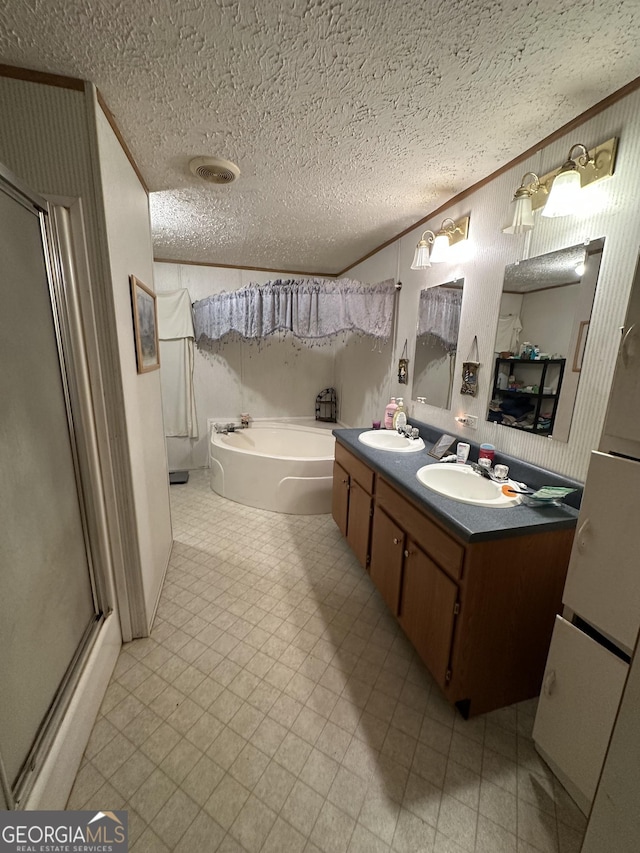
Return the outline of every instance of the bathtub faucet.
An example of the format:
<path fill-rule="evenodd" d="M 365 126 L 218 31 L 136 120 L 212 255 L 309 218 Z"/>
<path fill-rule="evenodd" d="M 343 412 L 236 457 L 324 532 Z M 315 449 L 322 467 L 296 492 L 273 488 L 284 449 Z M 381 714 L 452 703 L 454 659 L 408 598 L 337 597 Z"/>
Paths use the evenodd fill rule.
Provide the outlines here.
<path fill-rule="evenodd" d="M 249 415 L 242 415 L 240 424 L 238 424 L 231 422 L 224 424 L 214 423 L 214 429 L 217 434 L 226 434 L 235 432 L 238 429 L 249 428 Z"/>

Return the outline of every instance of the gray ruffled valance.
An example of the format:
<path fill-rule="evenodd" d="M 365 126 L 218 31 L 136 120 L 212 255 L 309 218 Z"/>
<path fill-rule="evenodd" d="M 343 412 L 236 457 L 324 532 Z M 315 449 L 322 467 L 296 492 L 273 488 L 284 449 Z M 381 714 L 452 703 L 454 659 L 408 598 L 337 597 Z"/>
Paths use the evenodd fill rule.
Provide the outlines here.
<path fill-rule="evenodd" d="M 391 337 L 395 287 L 393 279 L 370 286 L 345 278 L 333 281 L 313 279 L 278 280 L 259 285 L 251 284 L 239 290 L 219 293 L 195 302 L 193 306 L 195 334 L 198 347 L 205 350 L 217 348 L 216 344 L 224 339 L 260 340 L 276 333 L 290 334 L 304 341 L 320 342 L 342 332 L 351 332 L 371 336 L 386 342 Z"/>
<path fill-rule="evenodd" d="M 457 346 L 462 298 L 462 289 L 439 286 L 420 291 L 418 328 L 417 333 L 419 339 L 437 341 L 450 353 L 456 351 Z"/>

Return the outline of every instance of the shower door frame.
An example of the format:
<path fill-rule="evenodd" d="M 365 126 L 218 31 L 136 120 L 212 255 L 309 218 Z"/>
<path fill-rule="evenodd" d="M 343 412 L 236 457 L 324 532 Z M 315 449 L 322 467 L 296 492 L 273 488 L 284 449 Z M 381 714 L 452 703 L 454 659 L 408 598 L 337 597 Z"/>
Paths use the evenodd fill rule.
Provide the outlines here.
<path fill-rule="evenodd" d="M 73 272 L 74 264 L 69 233 L 64 233 L 69 226 L 69 211 L 60 206 L 54 206 L 38 195 L 0 163 L 0 186 L 4 192 L 36 216 L 39 222 L 67 421 L 94 612 L 94 618 L 90 621 L 58 687 L 47 712 L 39 726 L 15 783 L 11 783 L 6 774 L 0 750 L 0 788 L 6 809 L 18 809 L 28 798 L 63 720 L 92 649 L 106 620 L 113 612 L 114 590 L 112 584 L 109 535 L 105 516 L 103 484 L 97 448 L 96 420 L 94 415 L 78 289 Z"/>

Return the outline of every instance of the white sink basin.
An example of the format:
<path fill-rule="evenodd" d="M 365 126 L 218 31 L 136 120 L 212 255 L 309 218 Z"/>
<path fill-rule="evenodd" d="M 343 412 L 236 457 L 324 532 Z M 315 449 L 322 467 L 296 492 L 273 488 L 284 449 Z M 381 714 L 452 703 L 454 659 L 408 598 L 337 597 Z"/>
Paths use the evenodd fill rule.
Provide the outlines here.
<path fill-rule="evenodd" d="M 416 476 L 422 484 L 440 494 L 460 502 L 482 506 L 500 508 L 506 508 L 514 506 L 520 503 L 522 499 L 520 495 L 510 497 L 503 494 L 502 485 L 494 482 L 475 472 L 471 466 L 454 463 L 436 463 L 431 465 L 424 466 L 418 470 Z M 505 484 L 513 485 L 509 480 Z"/>
<path fill-rule="evenodd" d="M 372 448 L 380 450 L 398 452 L 416 452 L 424 449 L 425 445 L 421 438 L 415 439 L 410 439 L 405 436 L 401 435 L 395 430 L 370 430 L 359 435 L 358 440 L 362 443 Z"/>

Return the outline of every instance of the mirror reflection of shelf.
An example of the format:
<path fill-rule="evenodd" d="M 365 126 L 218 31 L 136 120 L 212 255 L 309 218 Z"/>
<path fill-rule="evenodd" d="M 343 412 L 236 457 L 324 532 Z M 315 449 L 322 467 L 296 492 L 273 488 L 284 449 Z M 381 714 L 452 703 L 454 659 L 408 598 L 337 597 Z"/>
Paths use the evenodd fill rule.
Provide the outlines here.
<path fill-rule="evenodd" d="M 543 359 L 531 360 L 496 357 L 493 387 L 488 419 L 505 426 L 528 431 L 547 436 L 552 434 L 565 366 L 565 359 Z M 504 378 L 505 374 L 508 378 L 506 388 Z"/>
<path fill-rule="evenodd" d="M 494 355 L 505 355 L 519 352 L 524 341 L 539 342 L 546 353 L 561 353 L 566 355 L 567 363 L 553 424 L 553 435 L 537 430 L 528 430 L 533 434 L 564 442 L 568 441 L 581 372 L 582 363 L 605 238 L 599 238 L 544 254 L 533 256 L 506 266 L 494 348 Z M 488 420 L 496 419 L 489 410 Z M 535 380 L 528 380 L 526 384 L 537 384 Z"/>

